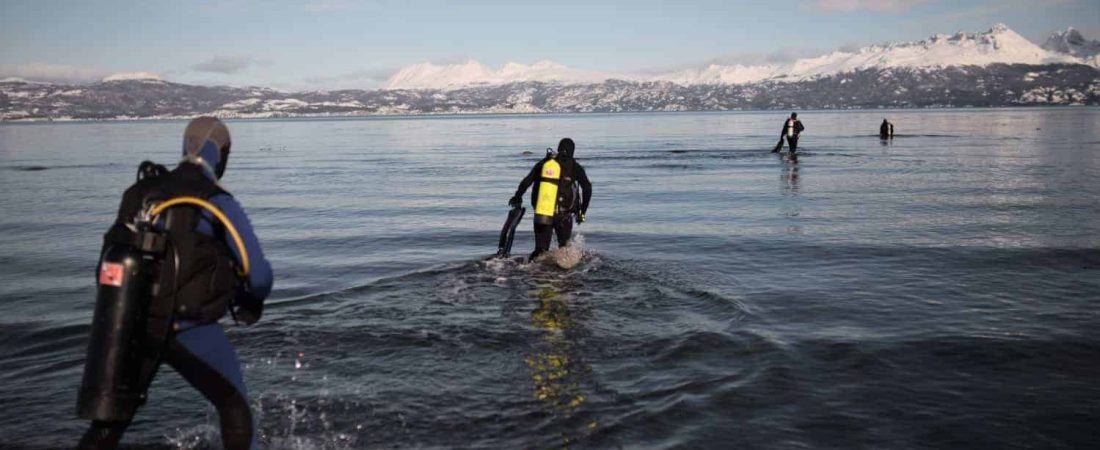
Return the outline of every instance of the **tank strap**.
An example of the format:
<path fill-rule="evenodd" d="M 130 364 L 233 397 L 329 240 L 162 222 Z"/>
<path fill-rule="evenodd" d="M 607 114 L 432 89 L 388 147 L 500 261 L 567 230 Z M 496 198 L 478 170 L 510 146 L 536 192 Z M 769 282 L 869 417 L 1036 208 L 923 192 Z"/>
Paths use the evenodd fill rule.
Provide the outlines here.
<path fill-rule="evenodd" d="M 161 256 L 157 278 L 147 312 L 145 349 L 140 381 L 143 391 L 147 388 L 163 359 L 167 346 L 175 333 L 172 326 L 178 293 L 178 268 L 176 260 L 180 258 L 179 250 L 171 237 L 192 231 L 197 220 L 197 212 L 192 208 L 175 208 L 165 213 L 165 232 L 161 235 L 167 242 Z"/>

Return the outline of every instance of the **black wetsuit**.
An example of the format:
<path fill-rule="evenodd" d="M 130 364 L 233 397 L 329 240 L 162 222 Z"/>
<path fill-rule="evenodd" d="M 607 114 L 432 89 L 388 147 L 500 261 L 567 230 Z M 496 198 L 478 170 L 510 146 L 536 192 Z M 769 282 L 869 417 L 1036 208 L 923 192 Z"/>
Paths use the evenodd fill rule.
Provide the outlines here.
<path fill-rule="evenodd" d="M 220 421 L 222 447 L 226 449 L 244 449 L 255 448 L 254 425 L 236 355 L 229 343 L 221 326 L 217 324 L 195 326 L 179 333 L 166 347 L 163 360 L 205 397 L 217 410 Z M 93 421 L 77 446 L 79 450 L 115 449 L 131 422 L 107 422 Z"/>
<path fill-rule="evenodd" d="M 789 146 L 791 153 L 795 153 L 797 150 L 798 139 L 801 132 L 805 129 L 800 120 L 796 119 L 788 118 L 785 122 L 781 132 L 781 136 L 786 138 Z M 793 122 L 793 132 L 789 133 L 789 129 L 792 125 Z"/>
<path fill-rule="evenodd" d="M 893 137 L 894 133 L 894 128 L 893 124 L 888 122 L 889 121 L 884 120 L 880 126 L 880 138 L 885 139 Z"/>
<path fill-rule="evenodd" d="M 572 158 L 573 150 L 569 149 L 560 149 L 556 159 L 561 166 L 562 176 L 559 182 L 559 199 L 555 214 L 551 225 L 539 225 L 536 221 L 534 228 L 536 247 L 530 257 L 534 259 L 549 249 L 553 235 L 557 235 L 559 247 L 567 245 L 571 237 L 574 214 L 586 214 L 592 194 L 592 186 L 582 165 Z M 539 184 L 534 182 L 540 179 L 542 166 L 550 158 L 546 158 L 537 163 L 519 185 L 514 197 L 520 197 L 533 184 L 531 199 L 532 205 L 537 204 Z M 578 185 L 582 192 L 580 196 L 577 191 Z"/>

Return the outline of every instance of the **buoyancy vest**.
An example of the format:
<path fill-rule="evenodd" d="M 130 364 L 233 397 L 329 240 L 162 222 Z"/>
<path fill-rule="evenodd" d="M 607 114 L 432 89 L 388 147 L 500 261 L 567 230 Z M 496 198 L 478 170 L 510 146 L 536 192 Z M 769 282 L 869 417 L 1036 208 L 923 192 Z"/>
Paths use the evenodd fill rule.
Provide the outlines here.
<path fill-rule="evenodd" d="M 558 203 L 558 212 L 574 212 L 580 209 L 580 193 L 575 173 L 577 164 L 574 160 L 569 159 L 565 161 L 560 161 L 561 165 L 561 178 L 559 182 Z"/>
<path fill-rule="evenodd" d="M 788 119 L 787 124 L 787 136 L 792 137 L 795 135 L 796 131 L 796 123 L 795 119 Z"/>
<path fill-rule="evenodd" d="M 170 319 L 194 320 L 200 323 L 214 323 L 226 314 L 237 284 L 234 260 L 224 239 L 224 229 L 216 222 L 211 224 L 216 236 L 207 236 L 195 230 L 202 213 L 195 207 L 184 205 L 170 208 L 162 215 L 164 221 L 160 226 L 166 234 L 168 244 L 160 264 L 159 274 L 156 278 L 149 309 L 151 315 L 168 315 Z M 124 194 L 116 221 L 104 236 L 104 245 L 133 242 L 136 236 L 132 225 L 137 217 L 151 204 L 187 195 L 205 200 L 219 194 L 230 194 L 205 175 L 199 166 L 185 163 L 170 172 L 142 179 L 130 187 Z"/>

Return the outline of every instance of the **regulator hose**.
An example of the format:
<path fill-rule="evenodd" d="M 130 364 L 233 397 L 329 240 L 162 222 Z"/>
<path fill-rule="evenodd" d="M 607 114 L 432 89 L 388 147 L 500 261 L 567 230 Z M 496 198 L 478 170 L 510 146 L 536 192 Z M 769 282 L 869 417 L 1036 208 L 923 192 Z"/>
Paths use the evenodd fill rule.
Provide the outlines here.
<path fill-rule="evenodd" d="M 250 269 L 250 261 L 247 250 L 237 229 L 219 208 L 207 201 L 196 197 L 185 196 L 170 199 L 155 205 L 150 209 L 148 214 L 151 218 L 151 222 L 155 222 L 157 218 L 162 212 L 171 207 L 183 204 L 188 204 L 200 207 L 208 211 L 219 221 L 220 221 L 233 240 L 239 250 L 242 266 L 238 271 L 239 276 L 244 277 L 248 276 Z"/>

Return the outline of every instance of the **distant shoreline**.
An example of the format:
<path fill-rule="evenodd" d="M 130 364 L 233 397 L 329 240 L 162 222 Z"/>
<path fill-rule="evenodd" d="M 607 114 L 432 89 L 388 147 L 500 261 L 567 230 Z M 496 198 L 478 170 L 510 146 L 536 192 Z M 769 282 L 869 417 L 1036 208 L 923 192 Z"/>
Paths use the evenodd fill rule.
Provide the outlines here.
<path fill-rule="evenodd" d="M 286 121 L 362 120 L 444 119 L 477 118 L 493 117 L 508 118 L 535 118 L 620 115 L 653 115 L 774 113 L 781 115 L 793 111 L 809 113 L 865 112 L 880 111 L 918 112 L 1020 110 L 1037 109 L 1087 109 L 1100 108 L 1100 105 L 1021 105 L 1019 106 L 955 106 L 909 107 L 847 108 L 824 109 L 820 108 L 802 109 L 796 108 L 713 110 L 653 111 L 572 112 L 453 112 L 350 114 L 298 114 L 281 116 L 257 117 L 235 116 L 217 116 L 223 120 L 235 122 Z M 23 125 L 106 123 L 167 122 L 188 120 L 201 115 L 209 115 L 209 113 L 200 113 L 195 115 L 152 117 L 74 118 L 48 118 L 0 119 L 0 124 Z"/>

